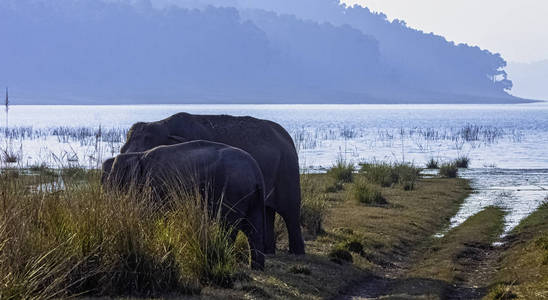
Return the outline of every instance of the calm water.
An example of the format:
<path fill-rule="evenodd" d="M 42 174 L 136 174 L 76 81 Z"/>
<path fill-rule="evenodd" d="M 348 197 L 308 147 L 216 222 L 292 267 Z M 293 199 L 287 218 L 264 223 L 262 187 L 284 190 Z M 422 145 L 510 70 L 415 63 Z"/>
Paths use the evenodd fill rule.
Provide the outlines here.
<path fill-rule="evenodd" d="M 299 150 L 301 167 L 315 171 L 321 171 L 330 166 L 339 157 L 356 163 L 374 160 L 408 162 L 423 165 L 431 156 L 442 161 L 465 155 L 471 158 L 471 169 L 460 172 L 462 176 L 470 179 L 477 192 L 467 199 L 461 210 L 452 220 L 452 226 L 456 226 L 483 207 L 490 205 L 497 205 L 507 210 L 507 230 L 511 228 L 538 206 L 548 194 L 548 103 L 517 105 L 155 105 L 133 106 L 12 106 L 9 112 L 9 128 L 13 130 L 9 139 L 3 134 L 1 144 L 20 157 L 19 164 L 24 166 L 43 162 L 53 165 L 65 165 L 77 163 L 84 166 L 95 167 L 104 159 L 118 152 L 124 137 L 124 131 L 137 121 L 152 121 L 164 118 L 181 111 L 200 114 L 219 114 L 246 115 L 273 120 L 285 127 L 293 137 Z M 96 136 L 95 132 L 100 127 L 103 133 L 110 131 L 110 135 Z M 1 124 L 5 124 L 5 115 L 1 116 Z"/>

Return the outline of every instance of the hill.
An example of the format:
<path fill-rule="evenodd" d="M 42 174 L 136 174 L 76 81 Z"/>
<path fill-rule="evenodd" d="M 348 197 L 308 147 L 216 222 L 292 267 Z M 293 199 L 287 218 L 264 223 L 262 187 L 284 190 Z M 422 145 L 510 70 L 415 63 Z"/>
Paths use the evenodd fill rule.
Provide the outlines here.
<path fill-rule="evenodd" d="M 388 22 L 385 16 L 361 7 L 346 7 L 330 0 L 272 1 L 249 1 L 231 2 L 233 7 L 219 7 L 208 1 L 180 2 L 180 6 L 155 7 L 149 1 L 5 0 L 0 3 L 0 34 L 4 42 L 0 50 L 0 84 L 10 86 L 13 103 L 36 104 L 194 103 L 507 103 L 524 101 L 507 93 L 513 87 L 504 70 L 506 63 L 501 56 L 476 47 L 448 42 L 442 37 L 411 29 L 402 21 Z"/>

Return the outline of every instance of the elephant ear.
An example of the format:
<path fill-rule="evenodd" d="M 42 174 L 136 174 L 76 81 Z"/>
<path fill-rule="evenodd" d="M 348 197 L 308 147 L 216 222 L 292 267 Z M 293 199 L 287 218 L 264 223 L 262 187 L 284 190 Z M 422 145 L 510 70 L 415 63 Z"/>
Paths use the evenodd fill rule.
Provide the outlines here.
<path fill-rule="evenodd" d="M 189 140 L 187 140 L 182 137 L 174 135 L 169 135 L 168 138 L 170 141 L 175 141 L 177 143 L 184 143 L 188 141 Z"/>

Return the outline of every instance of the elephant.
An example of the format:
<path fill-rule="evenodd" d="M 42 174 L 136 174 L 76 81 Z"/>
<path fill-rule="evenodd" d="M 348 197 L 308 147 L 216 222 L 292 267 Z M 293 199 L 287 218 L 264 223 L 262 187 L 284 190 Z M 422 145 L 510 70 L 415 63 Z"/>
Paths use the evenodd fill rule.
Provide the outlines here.
<path fill-rule="evenodd" d="M 266 216 L 265 253 L 270 254 L 275 253 L 276 245 L 274 230 L 275 212 L 281 215 L 287 227 L 289 240 L 289 252 L 293 254 L 305 254 L 305 248 L 300 225 L 301 194 L 299 165 L 297 152 L 292 138 L 284 128 L 275 122 L 255 118 L 247 116 L 243 117 L 224 115 L 195 115 L 187 113 L 179 113 L 160 121 L 144 123 L 140 122 L 133 125 L 128 132 L 126 142 L 121 149 L 121 153 L 126 153 L 144 151 L 160 145 L 168 145 L 195 140 L 205 140 L 222 143 L 239 148 L 247 152 L 257 161 L 264 177 L 266 189 Z"/>
<path fill-rule="evenodd" d="M 248 238 L 251 251 L 252 268 L 263 269 L 265 261 L 264 252 L 265 211 L 264 206 L 264 180 L 260 169 L 256 161 L 246 152 L 240 149 L 223 144 L 207 141 L 198 140 L 189 142 L 165 146 L 159 146 L 143 152 L 135 152 L 120 154 L 113 159 L 106 160 L 103 164 L 103 168 L 109 171 L 102 174 L 102 184 L 107 191 L 127 191 L 133 188 L 138 194 L 146 190 L 151 192 L 152 201 L 163 201 L 175 187 L 178 191 L 198 191 L 208 202 L 208 208 L 213 214 L 220 212 L 224 223 L 234 226 L 235 230 L 231 237 L 234 241 L 237 231 L 241 230 Z"/>

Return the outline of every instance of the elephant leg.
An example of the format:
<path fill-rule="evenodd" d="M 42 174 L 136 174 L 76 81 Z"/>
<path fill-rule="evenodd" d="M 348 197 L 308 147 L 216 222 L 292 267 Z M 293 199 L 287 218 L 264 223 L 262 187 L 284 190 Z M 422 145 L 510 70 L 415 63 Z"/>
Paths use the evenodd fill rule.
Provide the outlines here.
<path fill-rule="evenodd" d="M 265 250 L 265 254 L 275 254 L 276 248 L 276 239 L 274 230 L 275 218 L 275 213 L 274 209 L 271 208 L 266 206 L 265 209 L 265 227 L 266 225 L 265 232 L 265 237 L 264 235 L 265 244 L 264 248 Z"/>
<path fill-rule="evenodd" d="M 301 229 L 300 224 L 300 215 L 295 213 L 294 211 L 289 211 L 281 214 L 284 221 L 286 225 L 288 231 L 289 247 L 289 252 L 292 254 L 301 255 L 305 254 L 305 248 L 304 241 L 302 237 Z"/>
<path fill-rule="evenodd" d="M 254 225 L 247 223 L 249 222 L 244 222 L 243 227 L 242 225 L 242 230 L 247 237 L 250 249 L 251 255 L 251 265 L 252 269 L 260 270 L 264 270 L 265 261 L 264 248 L 264 244 L 263 235 L 260 231 L 256 229 Z"/>
<path fill-rule="evenodd" d="M 284 174 L 286 176 L 278 176 L 276 183 L 275 199 L 274 197 L 276 211 L 282 216 L 286 225 L 288 231 L 289 249 L 289 253 L 300 255 L 305 254 L 305 248 L 304 241 L 302 237 L 300 222 L 301 199 L 300 176 L 298 166 L 286 166 L 280 170 L 280 174 Z"/>

